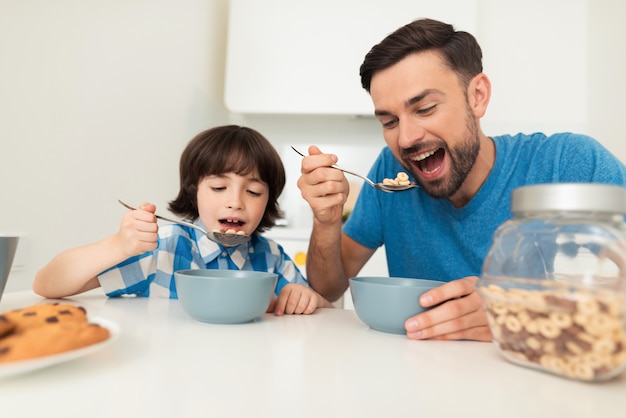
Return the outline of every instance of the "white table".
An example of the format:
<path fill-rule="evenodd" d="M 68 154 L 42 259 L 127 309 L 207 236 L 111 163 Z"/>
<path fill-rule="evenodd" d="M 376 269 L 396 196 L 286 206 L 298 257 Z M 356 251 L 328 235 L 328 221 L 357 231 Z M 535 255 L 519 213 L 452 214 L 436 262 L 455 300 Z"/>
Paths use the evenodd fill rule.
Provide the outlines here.
<path fill-rule="evenodd" d="M 465 342 L 410 341 L 405 336 L 386 334 L 371 330 L 361 323 L 352 310 L 324 309 L 310 316 L 265 316 L 258 322 L 240 325 L 215 325 L 196 322 L 185 314 L 178 302 L 165 299 L 106 299 L 99 290 L 66 300 L 84 306 L 90 315 L 108 319 L 119 324 L 121 331 L 117 340 L 102 350 L 66 363 L 0 380 L 0 410 L 3 417 L 364 417 L 585 417 L 626 417 L 626 376 L 607 383 L 595 384 L 575 382 L 505 362 L 490 343 Z M 0 312 L 46 301 L 29 292 L 6 293 L 0 303 Z"/>

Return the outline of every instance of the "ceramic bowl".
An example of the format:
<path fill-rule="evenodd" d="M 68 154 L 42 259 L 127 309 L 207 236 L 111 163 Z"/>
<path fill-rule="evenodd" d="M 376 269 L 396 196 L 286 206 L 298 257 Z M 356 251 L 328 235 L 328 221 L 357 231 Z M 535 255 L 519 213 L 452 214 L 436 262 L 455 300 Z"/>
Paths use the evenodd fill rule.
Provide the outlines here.
<path fill-rule="evenodd" d="M 349 280 L 350 289 L 355 311 L 359 319 L 371 328 L 378 331 L 397 334 L 406 334 L 404 323 L 408 318 L 426 310 L 418 304 L 420 296 L 427 291 L 441 285 L 443 282 L 423 279 L 389 277 L 354 277 Z"/>
<path fill-rule="evenodd" d="M 2 298 L 12 265 L 19 241 L 19 237 L 17 236 L 0 235 L 0 301 Z"/>
<path fill-rule="evenodd" d="M 239 324 L 253 321 L 264 314 L 273 296 L 278 277 L 277 274 L 272 273 L 252 271 L 198 269 L 196 270 L 184 270 L 175 272 L 175 282 L 179 300 L 184 311 L 191 317 L 202 322 L 221 324 Z"/>

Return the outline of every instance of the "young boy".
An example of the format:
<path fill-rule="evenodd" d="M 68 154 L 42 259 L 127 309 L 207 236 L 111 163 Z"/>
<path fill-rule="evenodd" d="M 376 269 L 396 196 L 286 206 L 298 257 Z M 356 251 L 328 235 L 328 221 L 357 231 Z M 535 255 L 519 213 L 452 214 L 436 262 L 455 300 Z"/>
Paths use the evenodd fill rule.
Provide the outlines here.
<path fill-rule="evenodd" d="M 276 314 L 310 314 L 320 307 L 333 307 L 328 301 L 308 286 L 308 282 L 279 245 L 260 234 L 273 226 L 281 214 L 278 200 L 285 183 L 284 167 L 277 152 L 266 138 L 253 129 L 232 125 L 211 128 L 200 133 L 188 143 L 180 159 L 180 189 L 177 197 L 169 205 L 170 211 L 183 218 L 192 220 L 207 231 L 231 229 L 251 235 L 251 241 L 232 247 L 224 247 L 210 240 L 199 231 L 179 224 L 157 225 L 156 206 L 150 203 L 143 203 L 138 209 L 125 212 L 118 233 L 94 243 L 62 252 L 36 274 L 33 287 L 35 293 L 48 298 L 59 298 L 84 292 L 101 286 L 107 295 L 112 297 L 125 295 L 166 297 L 177 298 L 173 271 L 185 269 L 226 269 L 267 271 L 277 273 L 278 277 L 275 293 L 278 297 L 273 300 L 267 310 Z"/>

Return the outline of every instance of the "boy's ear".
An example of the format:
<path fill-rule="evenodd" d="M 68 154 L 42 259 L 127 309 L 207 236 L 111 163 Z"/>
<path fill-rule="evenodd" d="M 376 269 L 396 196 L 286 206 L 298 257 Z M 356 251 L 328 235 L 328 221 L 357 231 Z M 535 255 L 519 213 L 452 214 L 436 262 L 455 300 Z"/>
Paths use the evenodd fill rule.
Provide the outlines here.
<path fill-rule="evenodd" d="M 481 118 L 486 112 L 489 103 L 491 91 L 491 84 L 489 79 L 484 73 L 480 73 L 471 80 L 468 87 L 468 102 L 473 114 L 477 118 Z"/>

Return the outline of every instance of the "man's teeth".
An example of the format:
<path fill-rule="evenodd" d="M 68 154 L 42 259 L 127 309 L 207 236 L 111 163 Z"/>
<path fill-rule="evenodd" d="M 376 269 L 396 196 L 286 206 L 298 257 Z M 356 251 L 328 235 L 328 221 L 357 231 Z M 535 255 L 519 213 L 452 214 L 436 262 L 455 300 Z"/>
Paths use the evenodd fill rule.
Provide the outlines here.
<path fill-rule="evenodd" d="M 411 158 L 412 161 L 419 162 L 435 154 L 436 150 L 434 151 L 432 151 L 423 153 Z"/>

